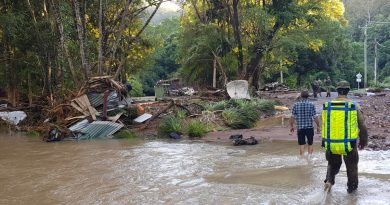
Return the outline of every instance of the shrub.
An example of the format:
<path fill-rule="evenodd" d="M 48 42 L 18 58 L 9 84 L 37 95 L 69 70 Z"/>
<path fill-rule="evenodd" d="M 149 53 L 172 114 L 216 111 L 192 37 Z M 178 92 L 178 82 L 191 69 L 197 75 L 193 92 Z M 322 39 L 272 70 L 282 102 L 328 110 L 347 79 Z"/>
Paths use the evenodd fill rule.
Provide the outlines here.
<path fill-rule="evenodd" d="M 136 138 L 138 137 L 136 133 L 130 130 L 122 130 L 114 134 L 114 138 L 121 139 L 131 139 Z"/>
<path fill-rule="evenodd" d="M 275 111 L 274 106 L 277 104 L 276 101 L 263 99 L 257 99 L 259 100 L 254 100 L 253 103 L 255 105 L 256 109 L 262 112 L 263 113 L 270 114 L 274 112 Z"/>
<path fill-rule="evenodd" d="M 139 79 L 133 77 L 129 79 L 128 80 L 132 87 L 132 89 L 129 93 L 130 96 L 135 97 L 140 97 L 144 96 L 143 91 L 142 83 L 141 83 Z"/>
<path fill-rule="evenodd" d="M 236 129 L 240 129 L 249 128 L 253 127 L 255 123 L 259 118 L 259 117 L 258 113 L 254 110 L 250 109 L 245 109 L 231 108 L 226 110 L 222 113 L 222 115 L 223 119 L 228 126 L 233 128 Z"/>
<path fill-rule="evenodd" d="M 225 109 L 227 105 L 227 101 L 220 101 L 218 102 L 212 102 L 205 105 L 205 109 L 209 111 L 223 110 Z"/>
<path fill-rule="evenodd" d="M 188 123 L 187 133 L 188 132 L 188 137 L 203 137 L 206 133 L 207 135 L 208 130 L 207 125 L 204 123 L 198 120 L 193 120 Z"/>
<path fill-rule="evenodd" d="M 183 109 L 181 109 L 176 112 L 176 117 L 180 119 L 185 119 L 187 115 L 187 111 Z"/>
<path fill-rule="evenodd" d="M 270 114 L 275 111 L 274 107 L 278 102 L 271 100 L 259 99 L 255 99 L 250 101 L 246 100 L 230 100 L 228 105 L 235 106 L 226 110 L 222 113 L 222 117 L 226 124 L 230 127 L 237 129 L 250 128 L 254 126 L 256 122 L 260 117 L 262 113 Z"/>
<path fill-rule="evenodd" d="M 179 134 L 182 134 L 182 128 L 181 119 L 175 115 L 173 114 L 169 114 L 163 118 L 158 127 L 159 132 L 163 133 L 164 134 L 168 134 L 172 132 L 175 132 Z"/>

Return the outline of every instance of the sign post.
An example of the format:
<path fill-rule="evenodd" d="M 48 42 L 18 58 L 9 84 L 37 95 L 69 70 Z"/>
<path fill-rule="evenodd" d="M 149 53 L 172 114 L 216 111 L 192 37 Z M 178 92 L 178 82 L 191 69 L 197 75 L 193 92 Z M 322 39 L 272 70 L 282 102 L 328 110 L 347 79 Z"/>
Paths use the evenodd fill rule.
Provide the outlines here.
<path fill-rule="evenodd" d="M 361 76 L 360 71 L 356 76 L 356 81 L 358 84 L 358 91 L 360 88 L 360 83 L 362 80 L 361 81 L 362 75 Z"/>

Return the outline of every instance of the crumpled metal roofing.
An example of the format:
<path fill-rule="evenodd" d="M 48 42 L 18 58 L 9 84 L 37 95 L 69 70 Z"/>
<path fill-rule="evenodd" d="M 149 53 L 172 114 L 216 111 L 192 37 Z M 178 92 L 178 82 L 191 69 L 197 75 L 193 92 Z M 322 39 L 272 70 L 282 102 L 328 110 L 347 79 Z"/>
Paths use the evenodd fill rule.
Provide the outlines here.
<path fill-rule="evenodd" d="M 113 134 L 122 128 L 124 126 L 121 124 L 116 123 L 109 121 L 94 121 L 87 126 L 80 130 L 80 132 L 78 135 L 78 139 L 80 140 L 98 138 L 103 138 L 111 136 Z"/>
<path fill-rule="evenodd" d="M 103 104 L 104 98 L 104 93 L 101 93 L 91 92 L 87 94 L 89 100 L 92 106 L 96 108 L 97 107 Z M 111 91 L 108 96 L 107 100 L 108 102 L 108 106 L 109 108 L 117 106 L 119 99 L 118 95 L 116 91 Z"/>
<path fill-rule="evenodd" d="M 72 131 L 72 132 L 79 131 L 84 128 L 90 124 L 88 120 L 86 119 L 83 120 L 78 122 L 68 128 L 68 129 Z"/>

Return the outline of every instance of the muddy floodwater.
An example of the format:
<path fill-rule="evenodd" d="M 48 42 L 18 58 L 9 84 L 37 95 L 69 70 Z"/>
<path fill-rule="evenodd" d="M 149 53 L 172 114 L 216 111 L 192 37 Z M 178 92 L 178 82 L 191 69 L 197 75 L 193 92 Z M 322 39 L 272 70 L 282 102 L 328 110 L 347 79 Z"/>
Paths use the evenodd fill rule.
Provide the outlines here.
<path fill-rule="evenodd" d="M 329 194 L 322 193 L 326 166 L 326 161 L 317 143 L 314 156 L 310 159 L 298 157 L 298 145 L 292 141 L 277 141 L 267 142 L 254 146 L 244 146 L 234 147 L 229 144 L 205 143 L 200 141 L 136 140 L 98 140 L 78 142 L 45 143 L 36 138 L 27 137 L 22 134 L 9 133 L 3 131 L 0 135 L 0 204 L 161 204 L 338 204 L 390 204 L 390 152 L 378 151 L 361 151 L 359 167 L 360 173 L 360 182 L 358 191 L 353 194 L 346 194 L 346 174 L 344 165 L 336 179 L 336 183 Z"/>

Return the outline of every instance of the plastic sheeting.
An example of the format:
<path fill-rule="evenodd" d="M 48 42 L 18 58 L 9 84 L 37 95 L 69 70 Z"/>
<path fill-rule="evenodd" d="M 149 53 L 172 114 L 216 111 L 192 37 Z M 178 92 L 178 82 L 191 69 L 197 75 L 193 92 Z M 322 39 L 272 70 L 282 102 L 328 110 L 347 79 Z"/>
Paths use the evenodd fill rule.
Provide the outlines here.
<path fill-rule="evenodd" d="M 0 117 L 4 120 L 12 124 L 16 125 L 20 123 L 22 121 L 27 117 L 27 114 L 25 112 L 21 111 L 14 111 L 10 112 L 0 112 Z"/>

